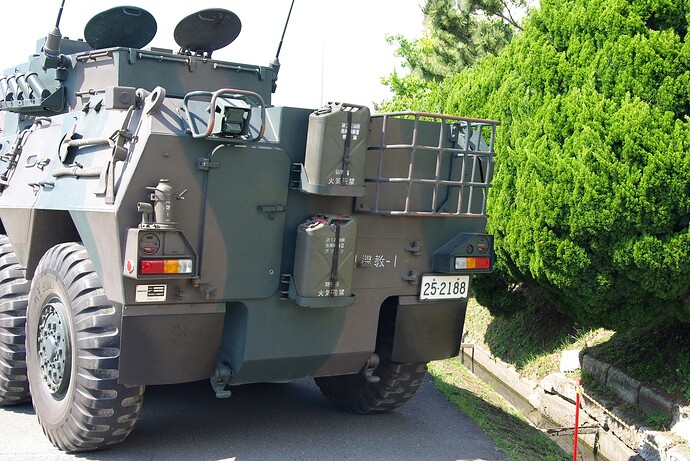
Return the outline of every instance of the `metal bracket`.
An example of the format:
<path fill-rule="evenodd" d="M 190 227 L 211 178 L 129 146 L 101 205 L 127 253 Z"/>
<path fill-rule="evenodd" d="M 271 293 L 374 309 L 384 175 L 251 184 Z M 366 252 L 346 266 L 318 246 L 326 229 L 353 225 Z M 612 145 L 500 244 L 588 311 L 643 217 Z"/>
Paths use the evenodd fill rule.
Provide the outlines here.
<path fill-rule="evenodd" d="M 186 60 L 186 64 L 189 72 L 193 72 L 196 70 L 197 64 L 197 60 L 200 59 L 193 56 L 189 56 Z"/>
<path fill-rule="evenodd" d="M 43 171 L 46 166 L 50 163 L 50 158 L 46 158 L 36 163 L 36 167 L 40 170 Z"/>
<path fill-rule="evenodd" d="M 28 183 L 29 186 L 33 188 L 34 192 L 36 192 L 41 189 L 50 189 L 54 188 L 55 184 L 54 182 L 50 181 L 38 181 L 40 182 L 36 182 Z"/>
<path fill-rule="evenodd" d="M 209 284 L 205 284 L 198 287 L 198 288 L 202 295 L 205 300 L 209 300 L 215 298 L 215 297 L 217 293 L 217 287 L 213 286 Z"/>
<path fill-rule="evenodd" d="M 129 64 L 135 64 L 137 60 L 137 50 L 134 48 L 130 48 L 129 51 L 128 56 L 128 60 Z"/>
<path fill-rule="evenodd" d="M 372 384 L 380 382 L 380 377 L 372 375 L 378 366 L 380 361 L 378 354 L 372 354 L 366 363 L 361 372 L 367 383 Z"/>
<path fill-rule="evenodd" d="M 5 162 L 7 163 L 5 171 L 0 176 L 0 194 L 9 184 L 9 182 L 17 165 L 25 144 L 29 136 L 35 129 L 36 124 L 20 132 L 15 139 L 13 145 L 9 150 L 5 157 Z"/>
<path fill-rule="evenodd" d="M 450 127 L 448 135 L 449 141 L 453 142 L 457 142 L 458 140 L 460 129 L 462 125 L 459 123 L 452 123 L 448 126 Z"/>
<path fill-rule="evenodd" d="M 198 289 L 203 298 L 207 300 L 211 299 L 215 297 L 218 290 L 216 286 L 210 285 L 210 282 L 208 280 L 202 279 L 197 278 L 197 279 L 192 280 L 192 286 Z"/>
<path fill-rule="evenodd" d="M 405 251 L 409 252 L 416 256 L 420 256 L 422 248 L 422 244 L 420 242 L 415 240 L 409 246 L 405 248 Z"/>
<path fill-rule="evenodd" d="M 234 371 L 224 362 L 218 362 L 214 376 L 210 378 L 211 385 L 216 395 L 216 398 L 229 398 L 232 393 L 230 390 L 226 390 L 226 387 L 234 375 Z"/>
<path fill-rule="evenodd" d="M 407 276 L 401 276 L 402 280 L 406 281 L 413 285 L 415 285 L 419 283 L 419 273 L 418 271 L 413 269 L 409 272 Z"/>

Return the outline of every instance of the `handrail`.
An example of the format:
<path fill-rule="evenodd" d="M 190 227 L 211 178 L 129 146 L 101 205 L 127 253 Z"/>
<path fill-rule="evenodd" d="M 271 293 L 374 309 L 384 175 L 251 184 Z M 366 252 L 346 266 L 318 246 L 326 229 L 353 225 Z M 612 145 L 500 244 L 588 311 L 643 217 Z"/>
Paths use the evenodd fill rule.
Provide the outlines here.
<path fill-rule="evenodd" d="M 261 127 L 256 137 L 246 139 L 238 138 L 248 142 L 255 142 L 261 139 L 265 133 L 266 119 L 266 108 L 265 103 L 261 95 L 252 91 L 229 88 L 223 88 L 214 92 L 206 91 L 195 91 L 186 94 L 183 99 L 183 103 L 185 114 L 191 133 L 194 138 L 206 138 L 212 135 L 215 124 L 215 108 L 216 100 L 220 97 L 245 101 L 250 105 L 259 107 L 261 112 Z M 198 132 L 191 118 L 192 115 L 189 109 L 189 100 L 193 98 L 202 97 L 203 96 L 210 97 L 210 105 L 213 109 L 210 112 L 206 131 L 203 133 Z"/>

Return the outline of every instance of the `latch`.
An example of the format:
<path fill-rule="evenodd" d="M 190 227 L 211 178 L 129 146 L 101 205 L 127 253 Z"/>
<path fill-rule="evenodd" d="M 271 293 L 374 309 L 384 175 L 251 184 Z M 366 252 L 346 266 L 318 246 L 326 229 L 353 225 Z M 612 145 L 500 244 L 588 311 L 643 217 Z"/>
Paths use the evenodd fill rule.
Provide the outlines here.
<path fill-rule="evenodd" d="M 277 213 L 282 213 L 286 212 L 287 208 L 285 205 L 262 205 L 258 206 L 258 210 L 263 213 L 267 213 L 269 219 L 274 219 Z"/>
<path fill-rule="evenodd" d="M 211 169 L 219 168 L 221 165 L 221 163 L 207 158 L 199 158 L 197 164 L 198 169 L 202 170 L 207 171 Z"/>
<path fill-rule="evenodd" d="M 210 284 L 209 280 L 201 279 L 197 278 L 197 279 L 192 280 L 192 286 L 198 289 L 204 299 L 208 300 L 212 299 L 216 296 L 217 292 L 217 287 Z"/>

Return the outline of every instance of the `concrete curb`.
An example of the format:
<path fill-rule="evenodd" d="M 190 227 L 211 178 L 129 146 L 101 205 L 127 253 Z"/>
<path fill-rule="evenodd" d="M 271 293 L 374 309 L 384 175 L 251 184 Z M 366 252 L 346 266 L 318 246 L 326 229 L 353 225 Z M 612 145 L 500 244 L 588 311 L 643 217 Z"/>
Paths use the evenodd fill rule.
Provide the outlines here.
<path fill-rule="evenodd" d="M 673 420 L 672 433 L 658 432 L 633 424 L 621 424 L 618 420 L 622 411 L 620 404 L 612 400 L 598 403 L 616 416 L 612 418 L 597 404 L 586 398 L 582 399 L 581 425 L 598 425 L 602 428 L 596 441 L 599 447 L 599 452 L 610 461 L 650 460 L 659 461 L 690 461 L 690 450 L 687 444 L 690 433 L 690 407 L 678 407 L 635 380 L 627 376 L 619 370 L 588 355 L 582 355 L 581 359 L 582 369 L 592 375 L 595 380 L 613 391 L 619 399 L 628 404 L 637 406 L 648 414 L 656 412 Z M 473 347 L 470 357 L 466 351 L 465 357 L 470 358 L 556 423 L 564 427 L 574 426 L 576 383 L 560 372 L 548 376 L 538 383 L 520 376 L 514 367 L 493 356 L 483 348 Z M 584 440 L 592 446 L 595 442 L 593 434 L 590 440 Z"/>
<path fill-rule="evenodd" d="M 690 407 L 679 406 L 645 386 L 640 385 L 638 381 L 628 377 L 621 371 L 594 358 L 585 354 L 582 358 L 582 369 L 592 375 L 597 382 L 605 385 L 622 400 L 638 407 L 640 411 L 647 415 L 656 413 L 666 418 L 671 424 L 670 432 L 681 438 L 686 442 L 690 441 Z M 606 378 L 602 380 L 602 371 L 605 367 L 608 371 Z"/>

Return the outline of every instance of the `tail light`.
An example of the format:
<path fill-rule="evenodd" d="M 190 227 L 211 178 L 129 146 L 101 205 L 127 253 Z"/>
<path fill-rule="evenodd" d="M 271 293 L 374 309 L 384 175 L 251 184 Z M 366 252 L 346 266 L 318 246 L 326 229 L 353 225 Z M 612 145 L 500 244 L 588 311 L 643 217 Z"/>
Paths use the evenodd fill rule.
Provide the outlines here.
<path fill-rule="evenodd" d="M 179 274 L 192 274 L 193 270 L 193 259 L 147 259 L 140 261 L 139 273 L 143 275 Z"/>

